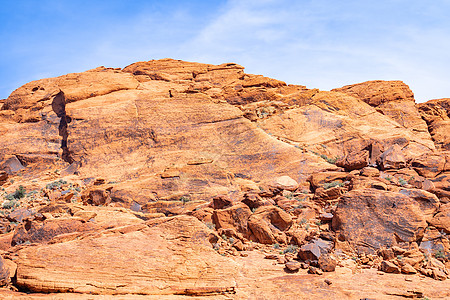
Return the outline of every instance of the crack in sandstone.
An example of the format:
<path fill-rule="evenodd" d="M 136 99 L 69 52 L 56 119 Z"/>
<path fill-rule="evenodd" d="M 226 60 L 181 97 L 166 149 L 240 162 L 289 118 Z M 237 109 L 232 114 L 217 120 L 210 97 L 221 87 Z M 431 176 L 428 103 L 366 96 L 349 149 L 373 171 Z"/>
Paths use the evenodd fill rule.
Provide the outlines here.
<path fill-rule="evenodd" d="M 67 129 L 68 125 L 72 120 L 70 116 L 67 116 L 65 108 L 66 103 L 66 99 L 63 91 L 61 89 L 54 97 L 52 103 L 52 109 L 60 119 L 59 127 L 59 134 L 62 138 L 61 144 L 61 148 L 63 151 L 61 158 L 65 161 L 71 164 L 75 161 L 71 156 L 68 147 L 68 133 Z"/>

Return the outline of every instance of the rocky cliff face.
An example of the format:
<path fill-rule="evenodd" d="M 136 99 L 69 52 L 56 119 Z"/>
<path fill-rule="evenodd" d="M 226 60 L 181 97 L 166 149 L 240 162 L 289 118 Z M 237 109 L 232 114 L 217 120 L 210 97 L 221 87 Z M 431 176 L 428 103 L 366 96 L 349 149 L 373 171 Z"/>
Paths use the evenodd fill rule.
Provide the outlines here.
<path fill-rule="evenodd" d="M 103 68 L 30 82 L 16 90 L 0 104 L 0 179 L 2 203 L 0 246 L 3 251 L 3 285 L 23 291 L 54 293 L 69 298 L 78 293 L 121 295 L 187 295 L 247 298 L 282 294 L 286 297 L 307 293 L 306 298 L 360 297 L 399 295 L 418 297 L 450 296 L 440 283 L 433 283 L 438 288 L 428 289 L 426 280 L 445 280 L 449 276 L 450 190 L 449 115 L 450 99 L 442 99 L 416 105 L 411 89 L 401 81 L 371 81 L 326 91 L 292 85 L 259 75 L 246 74 L 241 66 L 232 63 L 213 65 L 165 59 L 135 63 L 122 69 Z M 380 271 L 391 273 L 420 274 L 428 279 L 413 274 L 407 282 L 401 277 L 376 277 Z M 366 284 L 364 291 L 351 279 L 354 273 L 378 284 Z M 307 286 L 317 286 L 324 271 L 334 271 L 320 290 L 313 291 Z M 385 291 L 378 289 L 383 280 L 397 283 Z M 15 297 L 21 294 L 5 289 L 1 293 Z M 264 257 L 277 260 L 278 264 L 265 264 Z"/>

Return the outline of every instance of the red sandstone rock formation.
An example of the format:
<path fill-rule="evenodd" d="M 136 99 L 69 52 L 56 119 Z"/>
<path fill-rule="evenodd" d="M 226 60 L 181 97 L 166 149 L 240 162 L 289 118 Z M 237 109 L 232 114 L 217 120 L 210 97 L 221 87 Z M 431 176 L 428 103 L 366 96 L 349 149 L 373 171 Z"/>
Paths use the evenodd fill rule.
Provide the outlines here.
<path fill-rule="evenodd" d="M 450 243 L 450 160 L 448 144 L 449 98 L 416 105 L 412 91 L 402 81 L 370 81 L 324 92 L 257 75 L 246 74 L 243 67 L 233 63 L 213 65 L 165 59 L 133 63 L 123 69 L 98 68 L 84 72 L 30 82 L 19 88 L 0 104 L 0 247 L 1 251 L 0 270 L 0 294 L 4 299 L 25 297 L 21 291 L 32 292 L 26 297 L 38 299 L 55 296 L 36 293 L 58 293 L 58 298 L 76 298 L 84 293 L 138 298 L 143 295 L 169 298 L 191 296 L 222 298 L 317 298 L 450 297 L 445 281 L 449 275 Z M 406 280 L 396 273 L 409 274 Z M 377 272 L 394 273 L 379 276 Z"/>

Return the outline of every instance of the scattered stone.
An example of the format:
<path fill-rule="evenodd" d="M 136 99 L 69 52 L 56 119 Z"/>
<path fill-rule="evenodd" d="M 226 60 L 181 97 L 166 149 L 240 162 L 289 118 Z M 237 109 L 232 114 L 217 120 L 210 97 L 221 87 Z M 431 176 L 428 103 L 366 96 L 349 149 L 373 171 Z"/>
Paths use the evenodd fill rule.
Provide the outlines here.
<path fill-rule="evenodd" d="M 297 181 L 288 176 L 280 176 L 282 177 L 277 177 L 271 184 L 272 187 L 277 188 L 283 190 L 295 191 L 297 189 L 298 185 Z"/>
<path fill-rule="evenodd" d="M 311 266 L 309 266 L 308 271 L 308 273 L 312 274 L 323 275 L 323 271 L 319 268 Z"/>
<path fill-rule="evenodd" d="M 258 242 L 265 244 L 283 243 L 284 244 L 287 242 L 285 233 L 283 232 L 289 229 L 293 222 L 290 215 L 279 208 L 274 206 L 263 206 L 258 209 L 249 217 L 248 222 L 248 226 Z"/>
<path fill-rule="evenodd" d="M 29 218 L 33 215 L 33 212 L 31 210 L 23 208 L 19 208 L 8 214 L 7 218 L 12 222 L 16 222 L 20 223 Z"/>
<path fill-rule="evenodd" d="M 371 167 L 364 167 L 361 171 L 361 176 L 370 177 L 378 177 L 380 176 L 380 172 L 377 168 Z"/>
<path fill-rule="evenodd" d="M 417 272 L 415 268 L 413 268 L 410 264 L 406 263 L 401 266 L 401 272 L 404 274 L 416 274 Z"/>
<path fill-rule="evenodd" d="M 292 260 L 293 261 L 289 261 L 285 263 L 286 270 L 287 268 L 289 271 L 296 272 L 302 267 L 300 262 Z"/>
<path fill-rule="evenodd" d="M 228 196 L 224 195 L 220 195 L 213 198 L 213 208 L 216 209 L 222 209 L 227 208 L 231 206 L 233 202 Z"/>
<path fill-rule="evenodd" d="M 400 274 L 401 272 L 400 268 L 396 265 L 393 263 L 389 261 L 387 261 L 383 260 L 380 266 L 380 270 L 386 273 L 391 273 Z"/>
<path fill-rule="evenodd" d="M 318 263 L 321 270 L 325 272 L 333 272 L 335 269 L 337 265 L 337 263 L 336 259 L 335 259 L 329 255 L 321 255 L 318 260 Z"/>
<path fill-rule="evenodd" d="M 445 280 L 447 279 L 447 275 L 441 270 L 437 268 L 433 268 L 432 271 L 432 277 L 436 280 Z"/>
<path fill-rule="evenodd" d="M 326 241 L 319 238 L 314 240 L 309 243 L 304 245 L 299 249 L 298 256 L 299 259 L 304 261 L 311 260 L 318 260 L 321 256 L 322 255 L 327 253 L 331 250 L 332 246 L 332 244 L 330 241 Z"/>
<path fill-rule="evenodd" d="M 402 152 L 401 148 L 398 144 L 394 144 L 381 154 L 377 162 L 381 167 L 383 170 L 392 169 L 400 169 L 406 167 L 406 161 L 405 157 Z"/>

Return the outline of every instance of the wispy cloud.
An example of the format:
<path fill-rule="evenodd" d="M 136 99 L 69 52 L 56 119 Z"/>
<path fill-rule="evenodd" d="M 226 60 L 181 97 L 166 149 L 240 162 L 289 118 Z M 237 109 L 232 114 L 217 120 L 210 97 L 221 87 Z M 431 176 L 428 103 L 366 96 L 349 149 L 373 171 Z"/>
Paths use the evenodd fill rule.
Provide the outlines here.
<path fill-rule="evenodd" d="M 450 97 L 450 88 L 442 83 L 450 79 L 448 55 L 450 48 L 450 23 L 441 11 L 450 8 L 448 1 L 436 1 L 431 4 L 420 1 L 298 1 L 268 1 L 264 3 L 253 1 L 230 1 L 222 15 L 207 26 L 191 41 L 186 45 L 190 57 L 195 60 L 218 62 L 223 59 L 235 61 L 245 66 L 248 72 L 260 73 L 294 83 L 325 89 L 330 89 L 344 85 L 374 79 L 403 80 L 410 85 L 419 101 L 446 96 Z"/>
<path fill-rule="evenodd" d="M 44 0 L 38 9 L 32 2 L 23 0 L 20 6 L 0 14 L 4 19 L 4 26 L 0 31 L 0 37 L 9 47 L 3 47 L 0 62 L 0 97 L 6 97 L 12 89 L 30 80 L 81 71 L 101 65 L 121 67 L 136 61 L 167 57 L 209 63 L 235 62 L 245 66 L 247 72 L 266 75 L 294 84 L 300 84 L 327 90 L 345 85 L 374 79 L 403 80 L 412 88 L 419 102 L 435 98 L 450 97 L 449 79 L 450 23 L 446 15 L 450 8 L 450 1 L 440 0 L 429 2 L 414 0 L 347 1 L 317 0 L 290 1 L 286 0 L 209 1 L 195 0 L 187 2 L 173 1 L 139 1 L 127 2 L 112 0 L 106 5 L 93 2 Z"/>

